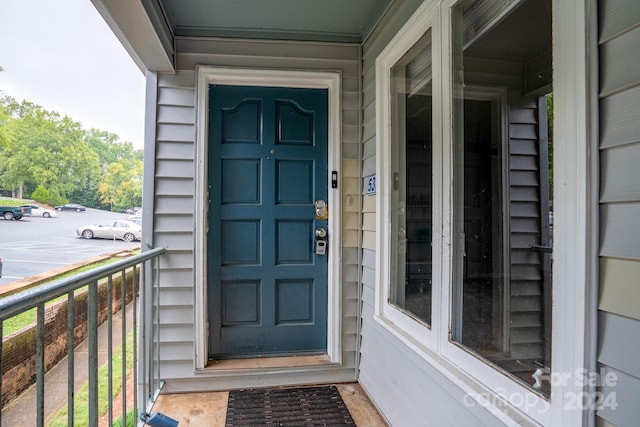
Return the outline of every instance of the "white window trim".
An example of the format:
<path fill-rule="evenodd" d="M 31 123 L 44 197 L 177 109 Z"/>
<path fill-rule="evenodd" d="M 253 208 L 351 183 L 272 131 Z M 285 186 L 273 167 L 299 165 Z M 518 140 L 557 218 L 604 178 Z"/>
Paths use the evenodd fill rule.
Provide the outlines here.
<path fill-rule="evenodd" d="M 589 157 L 595 136 L 589 118 L 597 118 L 593 92 L 596 87 L 590 74 L 595 48 L 595 21 L 593 1 L 575 2 L 553 1 L 554 81 L 563 83 L 554 86 L 554 139 L 563 143 L 554 145 L 554 163 L 561 166 L 554 169 L 554 231 L 552 372 L 572 375 L 570 381 L 552 385 L 550 400 L 543 398 L 459 345 L 449 341 L 449 329 L 451 325 L 450 301 L 452 288 L 452 232 L 453 188 L 441 185 L 452 178 L 451 63 L 448 58 L 451 42 L 449 10 L 457 1 L 443 0 L 441 14 L 436 0 L 422 4 L 382 52 L 376 62 L 377 171 L 379 192 L 376 202 L 377 217 L 375 318 L 378 322 L 502 421 L 509 425 L 549 425 L 580 426 L 593 417 L 593 411 L 565 410 L 566 400 L 594 390 L 574 380 L 577 368 L 593 372 L 595 353 L 591 337 L 594 333 L 593 289 L 595 285 L 591 265 L 597 236 L 591 236 L 596 207 L 592 192 L 597 182 L 589 178 L 592 165 Z M 440 240 L 434 239 L 433 294 L 432 329 L 415 321 L 389 303 L 391 229 L 389 221 L 390 197 L 390 96 L 389 69 L 428 28 L 432 28 L 434 54 L 441 33 L 442 59 L 435 63 L 442 63 L 441 74 L 434 65 L 434 188 L 444 191 L 434 191 L 433 236 L 440 236 Z M 515 405 L 507 401 L 515 396 L 528 400 L 529 404 Z M 438 149 L 436 132 L 442 133 L 445 149 Z M 486 396 L 491 396 L 496 405 L 487 405 Z M 441 25 L 433 21 L 434 16 L 441 16 Z M 445 111 L 440 117 L 435 117 L 436 111 Z M 442 82 L 440 89 L 435 85 L 438 80 Z"/>
<path fill-rule="evenodd" d="M 376 142 L 376 153 L 377 185 L 380 190 L 376 199 L 376 271 L 375 316 L 384 324 L 391 324 L 424 345 L 431 347 L 436 346 L 438 341 L 436 333 L 440 328 L 438 304 L 432 303 L 431 328 L 411 317 L 389 302 L 391 277 L 390 264 L 392 243 L 391 218 L 391 187 L 392 183 L 391 162 L 390 69 L 430 28 L 432 39 L 432 79 L 437 82 L 440 78 L 440 53 L 439 8 L 436 3 L 428 4 L 424 2 L 376 59 L 376 132 L 378 136 Z M 436 219 L 440 216 L 442 201 L 437 192 L 433 192 L 432 257 L 432 301 L 438 301 L 440 297 L 440 257 L 442 241 L 436 237 L 442 235 L 440 224 Z M 438 160 L 441 156 L 441 144 L 436 143 L 440 138 L 441 131 L 440 108 L 433 108 L 433 189 L 441 186 L 441 164 Z M 432 96 L 434 107 L 440 103 L 441 95 L 438 87 L 434 86 Z"/>
<path fill-rule="evenodd" d="M 205 368 L 208 361 L 207 294 L 206 246 L 207 216 L 207 163 L 209 94 L 209 84 L 328 89 L 328 172 L 337 171 L 341 177 L 341 74 L 338 72 L 232 68 L 207 66 L 198 66 L 197 71 L 196 177 L 195 212 L 195 290 L 195 351 L 194 370 L 198 373 L 209 372 Z M 331 239 L 331 248 L 328 252 L 328 302 L 327 325 L 327 354 L 331 363 L 342 364 L 342 335 L 341 330 L 342 298 L 340 261 L 341 251 L 340 215 L 341 209 L 341 186 L 332 190 L 329 172 L 327 179 L 329 217 L 328 222 L 328 232 Z"/>

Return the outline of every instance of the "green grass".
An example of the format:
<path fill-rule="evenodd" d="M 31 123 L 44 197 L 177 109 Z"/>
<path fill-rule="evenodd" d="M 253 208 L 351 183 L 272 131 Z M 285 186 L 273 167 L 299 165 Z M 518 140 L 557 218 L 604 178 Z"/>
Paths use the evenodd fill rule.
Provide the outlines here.
<path fill-rule="evenodd" d="M 9 318 L 3 322 L 3 337 L 5 337 L 16 331 L 33 324 L 36 322 L 36 308 L 34 308 Z M 51 281 L 58 280 L 74 275 L 87 270 L 109 264 L 118 261 L 118 258 L 110 258 L 110 259 L 87 265 L 69 272 L 51 278 Z M 67 298 L 66 294 L 48 302 L 45 306 L 49 305 Z M 78 289 L 78 290 L 85 289 L 86 287 Z M 40 284 L 48 283 L 46 281 Z"/>
<path fill-rule="evenodd" d="M 136 410 L 130 409 L 126 414 L 126 427 L 130 427 L 134 427 L 137 423 L 137 415 L 135 411 Z M 122 416 L 121 416 L 113 422 L 113 427 L 125 427 L 125 426 L 122 425 Z"/>
<path fill-rule="evenodd" d="M 19 206 L 25 204 L 31 204 L 32 202 L 28 200 L 16 199 L 0 199 L 0 206 Z"/>
<path fill-rule="evenodd" d="M 87 426 L 89 417 L 88 410 L 89 405 L 88 396 L 88 381 L 80 389 L 76 391 L 74 399 L 74 425 L 81 426 Z M 106 363 L 98 368 L 98 414 L 105 414 L 108 410 L 108 405 L 110 397 L 108 395 L 108 364 Z M 113 352 L 112 360 L 113 366 L 112 376 L 113 392 L 113 397 L 116 397 L 122 386 L 122 347 L 118 346 Z M 67 427 L 67 422 L 68 406 L 62 407 L 45 426 L 49 427 Z M 127 348 L 126 361 L 126 373 L 130 372 L 133 366 L 133 330 L 127 335 L 126 344 Z M 127 412 L 127 426 L 129 426 L 129 415 Z M 134 413 L 132 421 L 136 421 Z"/>

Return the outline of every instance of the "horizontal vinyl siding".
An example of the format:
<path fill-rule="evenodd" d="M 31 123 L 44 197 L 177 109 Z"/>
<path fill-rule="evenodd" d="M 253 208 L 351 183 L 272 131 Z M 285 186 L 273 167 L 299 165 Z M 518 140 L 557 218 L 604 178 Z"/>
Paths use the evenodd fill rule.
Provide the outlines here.
<path fill-rule="evenodd" d="M 156 244 L 167 247 L 167 253 L 161 260 L 160 296 L 160 327 L 158 347 L 161 379 L 166 380 L 164 391 L 187 391 L 254 386 L 354 380 L 359 349 L 359 260 L 360 200 L 360 142 L 361 119 L 360 46 L 353 44 L 334 44 L 201 38 L 176 38 L 177 75 L 159 74 L 156 134 L 156 150 L 154 239 Z M 218 372 L 214 381 L 212 372 L 195 373 L 194 301 L 195 281 L 204 279 L 194 276 L 195 219 L 196 135 L 196 69 L 198 65 L 322 71 L 338 71 L 342 76 L 341 147 L 342 162 L 339 179 L 342 210 L 340 225 L 343 239 L 341 274 L 342 298 L 342 364 L 338 366 L 299 369 L 262 375 L 251 372 L 234 377 Z"/>
<path fill-rule="evenodd" d="M 640 229 L 640 200 L 635 202 L 615 203 L 602 203 L 600 210 L 600 220 L 601 224 L 600 235 L 600 255 L 602 256 L 633 259 L 640 260 L 640 236 L 637 234 Z"/>
<path fill-rule="evenodd" d="M 630 351 L 618 351 L 617 349 L 624 348 L 630 343 L 640 343 L 640 328 L 638 328 L 638 320 L 601 311 L 599 312 L 599 328 L 601 339 L 598 345 L 599 349 L 598 362 L 604 365 L 614 366 L 620 371 L 637 378 L 640 378 L 640 365 L 638 362 L 637 353 Z"/>
<path fill-rule="evenodd" d="M 625 316 L 640 321 L 640 261 L 636 260 L 625 260 L 606 257 L 600 258 L 600 278 L 599 309 L 605 311 Z"/>
<path fill-rule="evenodd" d="M 193 73 L 179 73 L 175 75 L 159 75 L 156 134 L 156 158 L 154 208 L 154 244 L 168 248 L 160 263 L 160 287 L 158 296 L 160 315 L 160 326 L 157 346 L 160 362 L 160 375 L 162 379 L 171 378 L 193 370 L 193 359 L 195 339 L 193 325 L 193 276 L 192 271 L 195 258 L 193 253 L 194 225 L 194 182 L 193 177 L 195 145 L 194 141 L 195 123 L 195 81 Z"/>
<path fill-rule="evenodd" d="M 637 0 L 610 0 L 608 1 L 599 1 L 599 18 L 600 40 L 605 41 L 613 37 L 621 34 L 633 28 L 640 26 L 640 11 Z"/>
<path fill-rule="evenodd" d="M 617 379 L 615 385 L 602 387 L 603 396 L 615 396 L 616 408 L 605 407 L 598 412 L 598 425 L 630 426 L 637 425 L 640 418 L 640 407 L 637 403 L 640 392 L 640 371 L 637 355 L 640 348 L 640 248 L 640 123 L 640 4 L 635 0 L 599 0 L 599 63 L 600 101 L 599 105 L 600 153 L 600 218 L 599 307 L 598 349 L 597 358 L 600 368 Z"/>
<path fill-rule="evenodd" d="M 366 223 L 363 223 L 363 241 L 362 245 L 364 249 L 375 251 L 376 247 L 376 236 L 375 221 L 376 195 L 367 195 L 363 197 L 363 217 Z"/>
<path fill-rule="evenodd" d="M 640 200 L 640 143 L 635 143 L 618 147 L 614 147 L 601 152 L 601 197 L 600 201 L 604 203 L 625 202 L 636 201 Z"/>
<path fill-rule="evenodd" d="M 640 141 L 640 110 L 633 107 L 640 96 L 640 85 L 601 99 L 600 102 L 600 148 L 603 149 L 626 144 L 635 143 Z"/>
<path fill-rule="evenodd" d="M 610 381 L 616 384 L 608 385 L 606 384 L 599 389 L 604 398 L 611 397 L 611 406 L 607 406 L 603 404 L 604 408 L 597 412 L 598 416 L 618 427 L 634 427 L 638 425 L 638 416 L 639 412 L 638 403 L 638 396 L 640 396 L 640 382 L 637 377 L 629 375 L 623 372 L 606 365 L 599 365 L 599 370 L 604 378 L 616 378 Z"/>
<path fill-rule="evenodd" d="M 607 94 L 637 85 L 640 80 L 640 44 L 637 42 L 640 38 L 640 26 L 639 26 L 617 37 L 602 45 L 600 52 L 600 60 L 605 68 L 600 81 L 602 94 Z M 636 3 L 636 10 L 640 8 Z M 614 63 L 616 66 L 609 66 Z"/>

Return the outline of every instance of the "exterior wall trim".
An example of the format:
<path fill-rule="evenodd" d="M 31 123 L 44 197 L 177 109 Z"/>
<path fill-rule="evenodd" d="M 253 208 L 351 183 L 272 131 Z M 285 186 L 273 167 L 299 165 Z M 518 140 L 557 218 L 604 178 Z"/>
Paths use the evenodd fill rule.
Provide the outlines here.
<path fill-rule="evenodd" d="M 341 73 L 337 71 L 307 71 L 216 67 L 210 66 L 197 66 L 196 113 L 196 183 L 195 202 L 196 206 L 195 267 L 195 359 L 194 368 L 196 372 L 204 370 L 208 360 L 207 347 L 208 338 L 206 296 L 206 261 L 207 193 L 206 174 L 207 170 L 208 112 L 208 88 L 210 84 L 313 88 L 328 89 L 328 165 L 329 175 L 335 170 L 338 174 L 338 189 L 331 189 L 330 176 L 327 177 L 329 216 L 328 232 L 331 239 L 331 248 L 328 252 L 328 299 L 327 352 L 331 363 L 342 364 L 342 299 L 340 259 L 341 255 L 340 215 L 341 211 L 341 113 L 342 109 L 341 92 Z"/>
<path fill-rule="evenodd" d="M 554 232 L 553 322 L 563 328 L 553 328 L 552 345 L 552 372 L 573 373 L 580 368 L 590 373 L 596 372 L 597 308 L 597 279 L 599 234 L 598 229 L 598 201 L 599 181 L 597 161 L 598 141 L 597 24 L 598 7 L 595 0 L 586 0 L 571 3 L 556 0 L 552 2 L 553 35 L 553 81 L 563 83 L 554 85 L 554 140 L 563 144 L 554 144 L 554 163 L 560 165 L 554 172 Z M 594 396 L 596 386 L 573 381 L 552 388 L 551 417 L 554 425 L 579 426 L 591 426 L 595 424 L 594 407 L 583 410 L 565 410 L 566 397 L 586 395 Z"/>
<path fill-rule="evenodd" d="M 145 114 L 146 118 L 145 123 L 144 147 L 146 155 L 144 158 L 144 169 L 143 184 L 145 189 L 149 189 L 143 195 L 143 201 L 142 206 L 147 208 L 143 210 L 143 218 L 144 216 L 142 250 L 154 249 L 154 239 L 153 230 L 154 220 L 153 211 L 154 213 L 156 183 L 155 179 L 156 167 L 156 148 L 157 126 L 158 77 L 157 72 L 148 71 L 146 75 Z"/>
<path fill-rule="evenodd" d="M 158 17 L 156 13 L 151 16 L 143 3 L 149 3 L 144 1 L 133 2 L 118 0 L 92 0 L 93 5 L 122 44 L 127 52 L 142 72 L 150 71 L 159 72 L 175 72 L 174 63 L 174 56 L 173 35 L 167 26 L 163 25 L 164 21 Z M 154 7 L 149 5 L 150 10 Z"/>

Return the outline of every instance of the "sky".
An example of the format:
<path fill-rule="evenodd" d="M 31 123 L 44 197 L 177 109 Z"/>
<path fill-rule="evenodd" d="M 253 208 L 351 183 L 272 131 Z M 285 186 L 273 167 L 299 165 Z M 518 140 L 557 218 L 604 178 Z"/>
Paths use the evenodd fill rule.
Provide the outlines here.
<path fill-rule="evenodd" d="M 145 77 L 133 61 L 89 0 L 0 0 L 0 66 L 4 71 L 0 73 L 0 92 L 19 101 L 26 100 L 37 104 L 50 111 L 55 111 L 80 123 L 84 129 L 94 128 L 117 134 L 121 141 L 131 142 L 136 149 L 143 149 Z"/>

